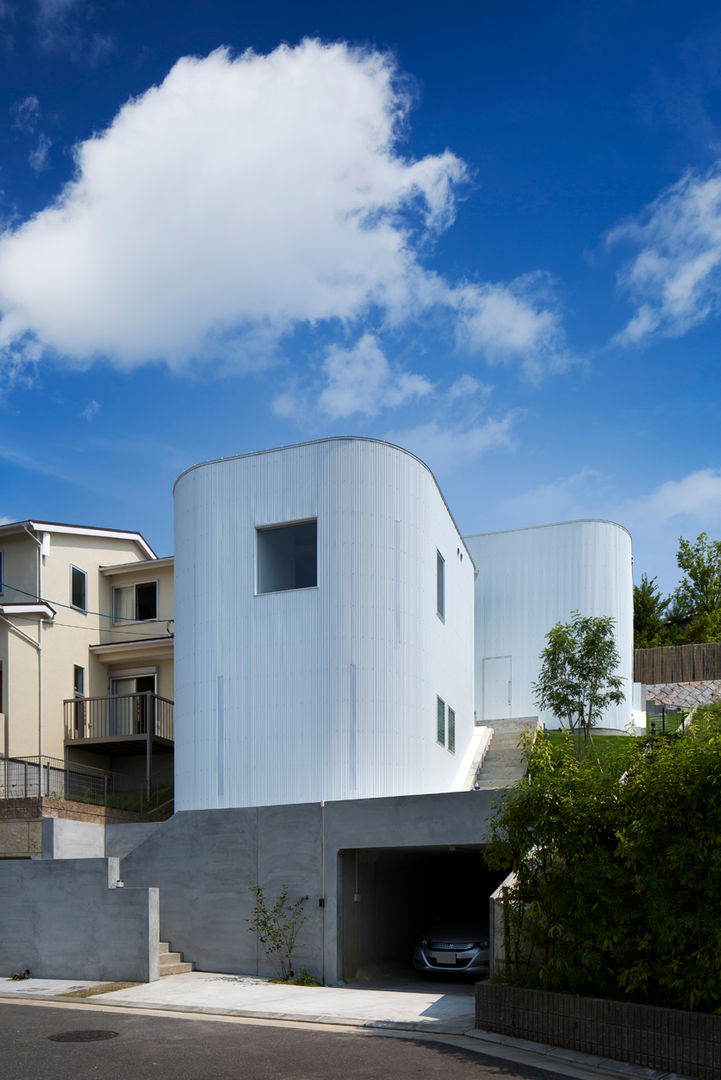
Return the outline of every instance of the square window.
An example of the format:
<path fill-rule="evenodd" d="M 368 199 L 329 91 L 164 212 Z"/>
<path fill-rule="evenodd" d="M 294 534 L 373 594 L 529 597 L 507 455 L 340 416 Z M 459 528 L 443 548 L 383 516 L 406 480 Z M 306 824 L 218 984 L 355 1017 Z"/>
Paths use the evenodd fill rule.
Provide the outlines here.
<path fill-rule="evenodd" d="M 448 729 L 447 748 L 450 753 L 455 753 L 455 712 L 452 708 L 448 707 Z"/>
<path fill-rule="evenodd" d="M 443 621 L 445 618 L 445 560 L 439 551 L 437 551 L 437 614 Z"/>
<path fill-rule="evenodd" d="M 445 734 L 445 702 L 439 697 L 437 697 L 437 740 L 440 745 L 445 746 L 446 741 Z"/>
<path fill-rule="evenodd" d="M 87 607 L 86 598 L 87 574 L 79 568 L 71 566 L 71 605 L 85 613 Z"/>
<path fill-rule="evenodd" d="M 307 588 L 317 586 L 317 520 L 257 529 L 257 593 L 266 593 Z"/>

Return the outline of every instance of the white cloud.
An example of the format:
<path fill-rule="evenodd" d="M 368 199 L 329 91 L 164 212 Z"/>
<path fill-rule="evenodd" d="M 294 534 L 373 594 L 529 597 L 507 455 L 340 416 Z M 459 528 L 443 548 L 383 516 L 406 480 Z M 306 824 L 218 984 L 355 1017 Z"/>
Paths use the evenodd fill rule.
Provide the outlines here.
<path fill-rule="evenodd" d="M 520 495 L 502 502 L 495 511 L 502 527 L 517 527 L 586 518 L 598 518 L 618 522 L 630 531 L 633 543 L 635 576 L 638 581 L 642 572 L 658 577 L 662 591 L 671 592 L 679 576 L 675 558 L 679 534 L 693 539 L 702 530 L 712 530 L 721 526 L 721 468 L 711 468 L 695 471 L 678 480 L 665 481 L 651 490 L 631 497 L 621 497 L 608 478 L 589 468 L 583 468 L 572 475 L 540 484 Z"/>
<path fill-rule="evenodd" d="M 700 525 L 708 521 L 721 521 L 721 469 L 703 469 L 690 474 L 678 481 L 667 481 L 648 494 L 621 503 L 621 511 L 632 521 L 665 522 L 680 518 L 693 518 Z"/>
<path fill-rule="evenodd" d="M 31 152 L 28 159 L 31 167 L 36 173 L 46 170 L 48 167 L 48 155 L 53 142 L 44 133 L 40 133 L 36 147 Z"/>
<path fill-rule="evenodd" d="M 100 34 L 90 29 L 89 25 L 95 14 L 95 7 L 86 0 L 36 0 L 36 9 L 35 18 L 38 42 L 45 51 L 61 51 L 67 53 L 75 60 L 87 60 L 94 64 L 112 48 L 112 39 L 108 36 Z"/>
<path fill-rule="evenodd" d="M 502 418 L 491 418 L 469 423 L 454 423 L 449 420 L 436 419 L 414 427 L 389 433 L 385 437 L 389 441 L 412 451 L 440 475 L 449 472 L 457 466 L 470 463 L 485 453 L 495 449 L 506 448 L 512 445 L 511 428 L 515 418 L 512 412 Z"/>
<path fill-rule="evenodd" d="M 333 345 L 328 351 L 323 366 L 327 384 L 318 397 L 317 408 L 332 419 L 345 418 L 357 413 L 373 417 L 386 407 L 398 407 L 428 395 L 434 387 L 424 376 L 392 369 L 376 338 L 368 332 L 352 347 L 346 350 Z"/>
<path fill-rule="evenodd" d="M 519 361 L 529 377 L 536 381 L 549 371 L 566 370 L 574 360 L 567 351 L 559 313 L 549 304 L 549 284 L 545 275 L 534 274 L 524 276 L 508 284 L 467 285 L 453 290 L 453 301 L 459 313 L 458 335 L 461 341 L 474 351 L 482 352 L 490 362 Z"/>
<path fill-rule="evenodd" d="M 451 404 L 457 401 L 466 401 L 473 398 L 479 397 L 486 397 L 491 393 L 492 387 L 482 383 L 474 377 L 468 374 L 464 374 L 456 379 L 451 385 L 446 392 L 446 401 Z"/>
<path fill-rule="evenodd" d="M 499 510 L 504 527 L 534 525 L 585 517 L 604 517 L 599 509 L 608 499 L 608 482 L 600 473 L 584 466 L 576 473 L 539 484 L 527 491 L 504 501 Z"/>
<path fill-rule="evenodd" d="M 704 177 L 689 172 L 648 206 L 639 218 L 623 222 L 610 232 L 607 239 L 608 244 L 629 243 L 638 249 L 638 254 L 619 272 L 619 285 L 638 305 L 636 312 L 623 330 L 613 339 L 620 344 L 636 344 L 653 335 L 678 336 L 718 311 L 721 306 L 721 161 Z"/>
<path fill-rule="evenodd" d="M 101 407 L 100 403 L 93 399 L 92 399 L 79 414 L 83 418 L 89 423 L 91 422 L 99 411 Z"/>
<path fill-rule="evenodd" d="M 13 126 L 20 130 L 33 132 L 36 128 L 41 115 L 39 98 L 35 95 L 30 95 L 16 102 L 11 106 L 9 111 L 12 118 Z"/>
<path fill-rule="evenodd" d="M 199 358 L 243 367 L 249 351 L 253 367 L 258 365 L 257 341 L 264 340 L 270 353 L 281 336 L 301 324 L 318 326 L 335 319 L 350 327 L 374 311 L 377 322 L 396 325 L 436 308 L 460 324 L 464 345 L 493 359 L 517 359 L 531 372 L 554 363 L 561 335 L 556 313 L 528 280 L 508 286 L 463 285 L 458 289 L 420 265 L 427 238 L 454 221 L 456 186 L 466 178 L 465 165 L 449 151 L 417 161 L 402 157 L 396 147 L 408 109 L 392 59 L 379 53 L 308 40 L 296 48 L 282 47 L 263 57 L 249 52 L 233 60 L 227 50 L 178 61 L 162 84 L 124 105 L 109 128 L 76 147 L 77 174 L 51 206 L 20 226 L 0 234 L 0 346 L 34 338 L 55 355 L 82 366 L 102 357 L 124 368 L 159 360 L 177 368 Z M 392 371 L 381 396 L 418 397 L 424 383 Z M 331 409 L 342 409 L 340 392 L 323 399 Z M 76 6 L 55 2 L 60 14 Z"/>

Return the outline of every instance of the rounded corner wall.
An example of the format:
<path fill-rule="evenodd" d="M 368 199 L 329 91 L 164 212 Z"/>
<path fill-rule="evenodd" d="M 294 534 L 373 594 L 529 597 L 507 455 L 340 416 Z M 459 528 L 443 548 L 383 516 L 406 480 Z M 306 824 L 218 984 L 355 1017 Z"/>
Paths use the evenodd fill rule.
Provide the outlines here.
<path fill-rule="evenodd" d="M 478 571 L 475 589 L 476 683 L 476 710 L 479 721 L 490 725 L 504 715 L 518 717 L 537 717 L 549 728 L 558 728 L 558 721 L 549 712 L 539 712 L 534 700 L 532 686 L 538 675 L 540 651 L 544 648 L 546 635 L 555 623 L 567 621 L 574 610 L 586 615 L 610 615 L 614 620 L 625 702 L 607 709 L 600 727 L 624 731 L 630 723 L 633 667 L 633 599 L 631 537 L 624 527 L 609 521 L 585 520 L 465 537 Z"/>
<path fill-rule="evenodd" d="M 450 790 L 473 729 L 473 565 L 430 471 L 417 458 L 395 446 L 373 440 L 348 438 L 323 440 L 209 463 L 186 471 L 175 485 L 176 574 L 176 810 L 293 803 Z M 437 698 L 455 710 L 455 755 L 437 741 Z M 445 619 L 438 616 L 438 554 L 444 559 Z"/>

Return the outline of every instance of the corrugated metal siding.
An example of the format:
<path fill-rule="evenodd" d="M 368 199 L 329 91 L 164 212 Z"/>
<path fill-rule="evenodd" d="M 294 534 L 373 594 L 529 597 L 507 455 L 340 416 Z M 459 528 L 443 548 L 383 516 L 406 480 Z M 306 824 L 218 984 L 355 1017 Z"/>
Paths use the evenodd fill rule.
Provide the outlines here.
<path fill-rule="evenodd" d="M 483 719 L 483 658 L 510 655 L 512 659 L 512 716 L 538 716 L 531 687 L 538 674 L 540 653 L 545 644 L 545 635 L 557 621 L 566 621 L 575 609 L 586 615 L 611 615 L 615 620 L 617 645 L 621 659 L 619 671 L 624 680 L 625 703 L 608 711 L 602 726 L 624 729 L 631 720 L 631 698 L 633 633 L 631 539 L 625 529 L 607 521 L 582 521 L 474 536 L 464 538 L 479 571 L 476 583 L 476 700 L 479 721 Z M 550 728 L 558 726 L 551 714 L 542 712 L 541 719 Z"/>
<path fill-rule="evenodd" d="M 329 440 L 210 464 L 186 473 L 176 484 L 176 809 L 195 809 L 448 791 L 473 728 L 473 567 L 431 474 L 417 459 L 390 445 L 364 440 Z M 318 521 L 318 588 L 255 596 L 255 527 L 316 517 Z M 456 755 L 436 745 L 435 738 L 436 693 L 456 709 Z M 446 559 L 446 621 L 436 616 L 436 548 Z"/>

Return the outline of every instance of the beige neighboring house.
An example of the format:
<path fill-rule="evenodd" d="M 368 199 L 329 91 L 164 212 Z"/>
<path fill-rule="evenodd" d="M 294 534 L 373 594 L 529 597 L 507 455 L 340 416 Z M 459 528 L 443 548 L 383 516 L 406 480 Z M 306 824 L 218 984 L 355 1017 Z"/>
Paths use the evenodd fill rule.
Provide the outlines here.
<path fill-rule="evenodd" d="M 158 558 L 140 533 L 39 521 L 25 521 L 0 526 L 0 796 L 4 799 L 56 796 L 71 801 L 89 790 L 119 792 L 173 784 L 173 558 Z"/>

